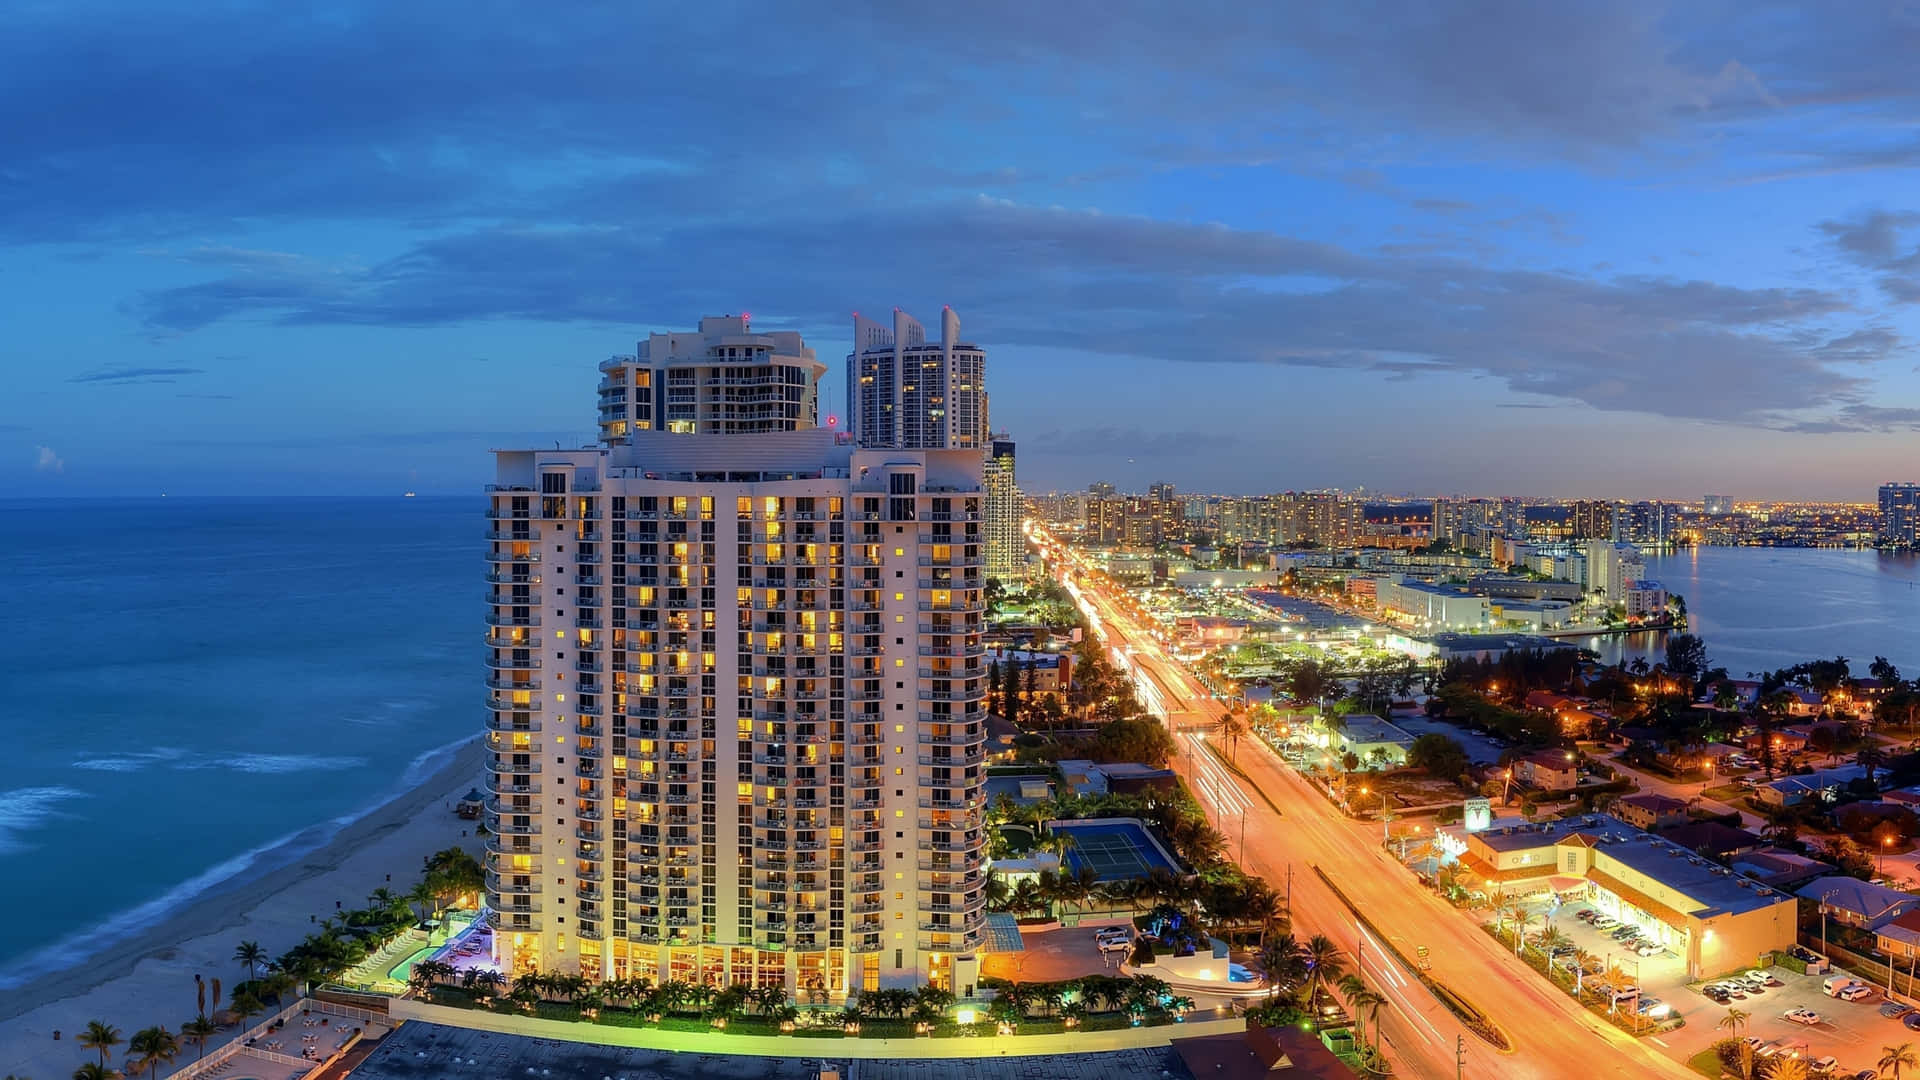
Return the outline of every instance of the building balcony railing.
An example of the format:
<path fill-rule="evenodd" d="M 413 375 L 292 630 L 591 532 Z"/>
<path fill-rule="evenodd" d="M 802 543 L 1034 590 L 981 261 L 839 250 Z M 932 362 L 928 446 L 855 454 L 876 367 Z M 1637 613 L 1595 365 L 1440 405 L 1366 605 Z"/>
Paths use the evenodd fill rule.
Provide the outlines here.
<path fill-rule="evenodd" d="M 515 573 L 496 573 L 485 574 L 484 579 L 487 583 L 497 585 L 508 585 L 535 586 L 540 585 L 542 581 L 541 576 L 537 574 Z"/>
<path fill-rule="evenodd" d="M 485 685 L 490 689 L 508 691 L 534 692 L 541 689 L 541 683 L 538 679 L 527 681 L 517 681 L 509 679 L 495 678 L 485 679 Z"/>
<path fill-rule="evenodd" d="M 542 624 L 538 615 L 515 616 L 510 614 L 490 613 L 485 618 L 486 625 L 498 627 L 512 627 L 529 628 L 538 627 Z"/>
<path fill-rule="evenodd" d="M 489 529 L 483 535 L 484 539 L 497 542 L 507 542 L 532 543 L 538 539 L 531 530 L 519 529 L 511 530 Z"/>
<path fill-rule="evenodd" d="M 484 848 L 490 853 L 505 857 L 520 855 L 537 855 L 541 853 L 541 845 L 536 842 L 525 841 L 521 838 L 501 836 L 491 833 L 485 838 Z"/>
<path fill-rule="evenodd" d="M 543 661 L 539 658 L 530 657 L 514 658 L 489 655 L 484 661 L 487 667 L 493 670 L 539 670 Z M 520 651 L 531 651 L 531 643 L 521 641 L 518 645 Z M 492 685 L 491 679 L 488 685 Z"/>
<path fill-rule="evenodd" d="M 965 753 L 956 753 L 944 756 L 935 754 L 922 754 L 918 756 L 918 764 L 925 766 L 963 767 L 982 764 L 986 758 L 983 749 Z"/>
<path fill-rule="evenodd" d="M 539 712 L 541 706 L 538 699 L 533 699 L 523 702 L 517 702 L 489 696 L 486 700 L 488 709 L 498 712 Z"/>
<path fill-rule="evenodd" d="M 539 552 L 531 551 L 520 553 L 497 551 L 490 551 L 485 554 L 486 561 L 497 564 L 512 563 L 537 563 L 541 561 L 541 556 Z"/>
<path fill-rule="evenodd" d="M 497 756 L 486 762 L 487 771 L 500 775 L 539 774 L 541 770 L 541 761 L 529 757 L 521 761 L 503 760 Z"/>
<path fill-rule="evenodd" d="M 543 891 L 543 885 L 539 880 L 525 874 L 519 875 L 502 874 L 490 869 L 485 872 L 485 886 L 489 893 L 498 894 L 537 894 Z M 525 877 L 525 881 L 516 880 Z"/>

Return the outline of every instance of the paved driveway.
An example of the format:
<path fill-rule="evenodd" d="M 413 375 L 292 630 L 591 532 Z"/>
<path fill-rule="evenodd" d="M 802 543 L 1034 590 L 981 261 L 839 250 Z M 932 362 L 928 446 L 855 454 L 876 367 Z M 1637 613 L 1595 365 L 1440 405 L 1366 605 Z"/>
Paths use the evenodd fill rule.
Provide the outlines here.
<path fill-rule="evenodd" d="M 1119 952 L 1103 955 L 1094 942 L 1095 931 L 1102 926 L 1130 926 L 1128 919 L 1086 921 L 1077 927 L 1035 931 L 1023 930 L 1021 935 L 1025 948 L 1020 952 L 987 953 L 982 955 L 982 973 L 1020 982 L 1051 982 L 1097 974 L 1117 974 L 1116 964 L 1125 957 Z"/>

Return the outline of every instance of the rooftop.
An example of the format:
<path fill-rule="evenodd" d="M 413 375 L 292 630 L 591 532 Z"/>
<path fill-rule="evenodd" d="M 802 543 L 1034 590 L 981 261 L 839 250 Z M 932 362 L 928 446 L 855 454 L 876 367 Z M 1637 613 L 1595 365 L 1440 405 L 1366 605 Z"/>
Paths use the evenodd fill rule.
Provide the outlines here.
<path fill-rule="evenodd" d="M 1920 905 L 1920 896 L 1849 877 L 1836 875 L 1810 882 L 1797 890 L 1796 895 L 1817 901 L 1823 906 L 1855 915 L 1869 922 L 1885 918 L 1901 905 Z"/>
<path fill-rule="evenodd" d="M 1366 744 L 1381 743 L 1402 743 L 1410 745 L 1414 737 L 1399 727 L 1377 716 L 1357 713 L 1346 716 L 1343 731 L 1344 739 L 1350 743 Z"/>
<path fill-rule="evenodd" d="M 1757 882 L 1740 876 L 1661 837 L 1650 834 L 1609 815 L 1594 814 L 1541 823 L 1519 824 L 1486 830 L 1473 835 L 1495 852 L 1523 851 L 1563 844 L 1580 844 L 1689 897 L 1696 905 L 1689 913 L 1699 917 L 1752 910 L 1776 904 L 1788 899 L 1786 895 Z"/>

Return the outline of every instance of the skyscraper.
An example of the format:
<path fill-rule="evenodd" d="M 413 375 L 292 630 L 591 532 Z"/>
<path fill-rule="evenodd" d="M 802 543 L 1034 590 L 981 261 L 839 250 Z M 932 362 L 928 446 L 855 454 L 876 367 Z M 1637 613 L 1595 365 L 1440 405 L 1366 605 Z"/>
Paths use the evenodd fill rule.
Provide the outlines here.
<path fill-rule="evenodd" d="M 978 448 L 870 451 L 802 416 L 778 416 L 791 430 L 728 427 L 763 420 L 723 409 L 692 415 L 693 427 L 604 427 L 601 447 L 500 451 L 490 496 L 487 720 L 492 794 L 486 806 L 488 900 L 496 915 L 496 955 L 504 970 L 769 985 L 828 993 L 936 981 L 964 994 L 975 983 L 983 920 L 983 456 Z M 788 387 L 788 370 L 802 372 L 800 403 L 816 392 L 817 369 L 765 361 L 768 356 L 808 356 L 798 338 L 763 343 L 731 326 L 709 341 L 703 319 L 700 385 Z M 660 368 L 637 361 L 614 367 L 651 378 Z M 664 406 L 679 405 L 669 364 Z"/>
<path fill-rule="evenodd" d="M 991 439 L 984 473 L 985 499 L 986 575 L 1009 584 L 1023 575 L 1025 550 L 1022 530 L 1023 500 L 1017 485 L 1014 442 L 1003 433 Z"/>
<path fill-rule="evenodd" d="M 1706 494 L 1703 499 L 1704 512 L 1709 515 L 1721 516 L 1730 514 L 1734 512 L 1734 500 L 1732 496 L 1712 494 Z"/>
<path fill-rule="evenodd" d="M 1913 547 L 1920 538 L 1920 484 L 1909 482 L 1890 482 L 1880 486 L 1878 492 L 1880 519 L 1880 539 L 1884 543 Z"/>
<path fill-rule="evenodd" d="M 895 308 L 892 328 L 854 314 L 854 349 L 847 359 L 848 425 L 860 446 L 871 448 L 936 449 L 985 449 L 984 353 L 979 347 L 959 340 L 959 318 L 950 308 L 942 308 L 940 341 L 928 344 L 922 324 Z"/>
<path fill-rule="evenodd" d="M 653 333 L 630 355 L 617 355 L 600 363 L 599 428 L 602 443 L 621 443 L 636 431 L 669 430 L 678 433 L 731 434 L 797 430 L 818 424 L 818 380 L 826 370 L 796 332 L 752 333 L 749 314 L 702 318 L 696 332 Z"/>

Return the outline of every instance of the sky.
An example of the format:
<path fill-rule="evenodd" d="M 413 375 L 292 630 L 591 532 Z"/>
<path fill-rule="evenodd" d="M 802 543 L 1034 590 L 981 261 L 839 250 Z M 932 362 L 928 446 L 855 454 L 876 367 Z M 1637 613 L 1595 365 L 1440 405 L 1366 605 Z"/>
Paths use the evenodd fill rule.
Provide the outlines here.
<path fill-rule="evenodd" d="M 840 402 L 851 311 L 902 308 L 932 324 L 947 303 L 987 354 L 992 423 L 1016 439 L 1027 490 L 1173 482 L 1184 490 L 1253 492 L 1333 487 L 1406 494 L 1870 499 L 1880 481 L 1920 478 L 1920 127 L 1920 9 L 1909 3 L 1305 3 L 976 0 L 673 5 L 618 3 L 127 4 L 26 0 L 0 12 L 0 495 L 472 493 L 490 477 L 489 447 L 591 441 L 598 362 L 652 331 L 692 328 L 701 315 L 751 311 L 756 329 L 799 329 L 831 369 L 823 401 Z"/>

